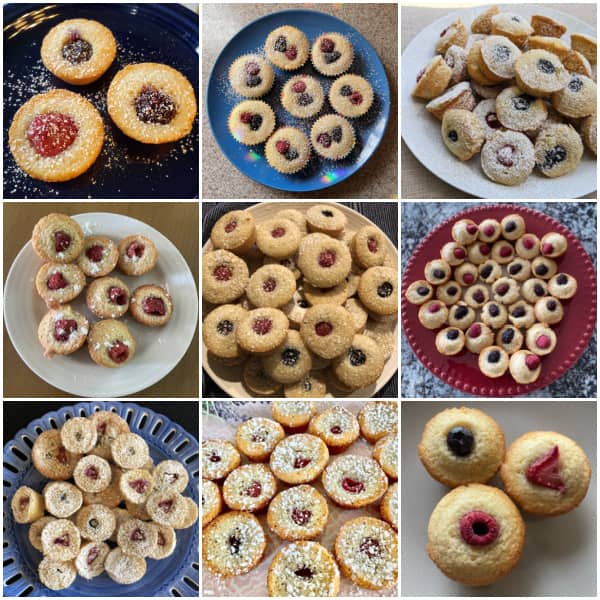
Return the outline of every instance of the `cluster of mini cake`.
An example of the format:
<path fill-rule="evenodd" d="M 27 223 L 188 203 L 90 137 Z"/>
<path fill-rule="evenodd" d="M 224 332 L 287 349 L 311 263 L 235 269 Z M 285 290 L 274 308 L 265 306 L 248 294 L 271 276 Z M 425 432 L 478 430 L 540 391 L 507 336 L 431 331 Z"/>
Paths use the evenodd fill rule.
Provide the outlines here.
<path fill-rule="evenodd" d="M 265 144 L 265 156 L 270 166 L 282 173 L 289 174 L 302 170 L 309 162 L 312 148 L 320 157 L 330 160 L 340 160 L 348 156 L 355 145 L 355 130 L 348 119 L 356 119 L 366 114 L 373 104 L 374 96 L 372 87 L 366 79 L 356 74 L 345 74 L 354 61 L 354 50 L 348 38 L 339 33 L 323 33 L 311 44 L 304 33 L 293 26 L 282 26 L 272 31 L 267 37 L 264 49 L 266 55 L 248 54 L 239 57 L 230 65 L 229 82 L 236 93 L 250 99 L 238 103 L 230 113 L 228 125 L 231 133 L 238 142 L 248 145 Z M 334 112 L 323 115 L 311 124 L 310 136 L 299 128 L 282 124 L 277 129 L 275 112 L 269 104 L 259 99 L 270 91 L 275 81 L 275 72 L 272 65 L 286 73 L 302 68 L 310 59 L 316 72 L 328 77 L 336 77 L 329 90 L 328 101 Z M 281 105 L 293 117 L 300 119 L 312 119 L 320 113 L 325 103 L 325 93 L 319 80 L 310 74 L 293 74 L 283 85 L 280 99 Z"/>
<path fill-rule="evenodd" d="M 442 140 L 450 152 L 460 160 L 467 161 L 480 152 L 483 172 L 492 181 L 506 185 L 522 184 L 536 167 L 542 175 L 553 178 L 572 172 L 580 162 L 585 146 L 596 155 L 596 85 L 591 64 L 596 64 L 597 41 L 586 35 L 572 32 L 570 47 L 560 39 L 567 31 L 567 27 L 546 16 L 533 15 L 530 22 L 518 15 L 502 12 L 495 6 L 491 6 L 471 23 L 471 35 L 461 20 L 457 19 L 442 31 L 435 47 L 437 55 L 419 72 L 412 95 L 429 101 L 425 108 L 441 122 Z"/>
<path fill-rule="evenodd" d="M 245 387 L 256 395 L 279 396 L 283 385 L 285 397 L 324 397 L 331 386 L 344 393 L 368 387 L 377 381 L 396 345 L 395 326 L 397 318 L 397 265 L 385 235 L 375 226 L 365 226 L 355 232 L 346 230 L 346 215 L 332 205 L 312 205 L 305 213 L 294 209 L 285 209 L 258 224 L 248 211 L 233 211 L 225 214 L 214 224 L 211 234 L 213 249 L 203 256 L 202 297 L 208 303 L 203 325 L 203 339 L 210 358 L 226 366 L 243 366 L 242 377 Z"/>
<path fill-rule="evenodd" d="M 542 357 L 554 352 L 558 339 L 552 327 L 563 319 L 565 308 L 562 304 L 574 296 L 577 290 L 577 279 L 559 270 L 558 260 L 568 251 L 567 237 L 553 230 L 540 237 L 527 231 L 524 219 L 519 214 L 508 214 L 500 222 L 489 217 L 478 224 L 469 219 L 457 220 L 452 227 L 452 240 L 442 247 L 440 257 L 427 263 L 424 273 L 426 279 L 413 282 L 406 290 L 405 297 L 411 304 L 420 305 L 418 319 L 426 329 L 436 330 L 436 348 L 442 355 L 456 355 L 464 350 L 478 355 L 479 370 L 490 378 L 502 377 L 507 370 L 518 384 L 534 383 L 542 372 Z"/>
<path fill-rule="evenodd" d="M 12 155 L 20 168 L 33 178 L 51 182 L 71 180 L 90 168 L 101 152 L 104 140 L 104 127 L 101 115 L 95 106 L 80 94 L 64 89 L 54 89 L 31 97 L 17 111 L 9 129 L 9 144 Z M 139 63 L 126 66 L 115 75 L 108 90 L 106 104 L 108 113 L 118 128 L 131 138 L 146 144 L 159 144 L 176 141 L 189 134 L 197 113 L 197 105 L 194 91 L 187 78 L 174 68 L 158 63 Z M 59 23 L 48 32 L 41 44 L 41 57 L 44 65 L 53 75 L 71 85 L 82 86 L 93 83 L 106 73 L 117 55 L 117 43 L 111 31 L 99 22 L 87 19 L 69 19 Z"/>
<path fill-rule="evenodd" d="M 429 521 L 427 553 L 438 568 L 450 578 L 468 585 L 489 585 L 509 573 L 520 560 L 524 547 L 526 526 L 519 510 L 541 516 L 555 516 L 571 511 L 583 501 L 590 483 L 591 467 L 585 452 L 574 440 L 554 431 L 534 431 L 525 433 L 515 440 L 506 451 L 504 433 L 495 420 L 480 410 L 464 407 L 447 409 L 433 416 L 426 425 L 418 449 L 420 459 L 429 474 L 439 482 L 454 489 L 442 498 L 434 509 Z M 498 471 L 506 492 L 487 484 Z"/>
<path fill-rule="evenodd" d="M 198 519 L 198 507 L 192 499 L 183 495 L 189 483 L 188 471 L 182 463 L 174 460 L 165 460 L 155 465 L 144 438 L 131 432 L 126 421 L 113 412 L 99 411 L 88 417 L 71 417 L 61 428 L 42 431 L 31 449 L 34 468 L 48 481 L 41 492 L 22 485 L 12 497 L 11 506 L 15 522 L 29 525 L 28 538 L 33 547 L 44 555 L 37 569 L 41 583 L 51 590 L 62 590 L 72 585 L 78 575 L 89 580 L 105 572 L 118 584 L 132 584 L 143 578 L 147 569 L 146 558 L 157 560 L 165 559 L 174 552 L 177 542 L 176 530 L 191 527 Z"/>
<path fill-rule="evenodd" d="M 116 243 L 108 237 L 94 235 L 86 238 L 80 224 L 65 214 L 51 213 L 38 221 L 33 231 L 32 244 L 36 254 L 46 262 L 40 268 L 35 279 L 35 288 L 49 309 L 39 324 L 38 337 L 47 357 L 73 354 L 87 341 L 90 356 L 97 364 L 107 367 L 120 367 L 133 358 L 135 351 L 135 340 L 127 325 L 119 318 L 128 314 L 141 324 L 153 327 L 165 325 L 170 319 L 173 311 L 173 302 L 166 289 L 157 285 L 141 285 L 131 292 L 123 281 L 111 274 L 116 267 L 127 276 L 140 276 L 152 270 L 158 259 L 158 252 L 152 240 L 139 234 L 127 236 Z M 83 314 L 75 310 L 69 303 L 79 296 L 86 289 L 86 305 L 90 311 L 101 320 L 91 325 Z M 86 288 L 86 276 L 94 279 Z"/>
<path fill-rule="evenodd" d="M 340 571 L 354 583 L 364 588 L 379 590 L 391 588 L 397 582 L 398 473 L 397 402 L 370 402 L 365 404 L 357 416 L 342 407 L 331 407 L 318 414 L 315 401 L 273 401 L 272 419 L 258 417 L 249 419 L 238 425 L 234 444 L 223 440 L 205 440 L 202 445 L 202 465 L 203 561 L 212 574 L 222 577 L 231 577 L 248 573 L 261 562 L 266 548 L 266 535 L 256 513 L 267 510 L 267 525 L 280 539 L 291 542 L 276 552 L 268 571 L 267 584 L 269 596 L 337 596 L 340 588 Z M 380 500 L 379 510 L 382 519 L 364 516 L 346 521 L 337 533 L 332 552 L 316 541 L 323 534 L 329 518 L 328 500 L 313 486 L 319 475 L 328 498 L 338 506 L 351 509 L 368 506 Z M 340 456 L 330 461 L 330 453 L 344 453 L 361 435 L 374 446 L 372 458 L 353 454 Z M 242 466 L 240 453 L 253 462 Z M 277 492 L 282 483 L 293 486 Z M 224 503 L 231 510 L 221 515 Z"/>

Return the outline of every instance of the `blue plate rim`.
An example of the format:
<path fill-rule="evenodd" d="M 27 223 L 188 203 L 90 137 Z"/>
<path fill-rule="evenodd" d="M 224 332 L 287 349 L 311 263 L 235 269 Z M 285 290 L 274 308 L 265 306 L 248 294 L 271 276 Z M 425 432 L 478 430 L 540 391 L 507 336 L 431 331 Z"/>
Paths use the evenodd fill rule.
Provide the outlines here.
<path fill-rule="evenodd" d="M 162 419 L 163 423 L 159 430 L 161 437 L 170 429 L 175 429 L 176 434 L 168 443 L 170 447 L 174 443 L 179 444 L 182 437 L 190 441 L 191 446 L 184 451 L 186 456 L 181 455 L 181 460 L 197 453 L 197 458 L 189 463 L 183 463 L 190 476 L 189 493 L 197 502 L 199 492 L 198 488 L 199 472 L 199 443 L 197 438 L 172 419 L 146 406 L 142 406 L 132 402 L 123 402 L 112 400 L 92 400 L 73 404 L 67 404 L 33 419 L 16 433 L 3 447 L 3 470 L 4 482 L 18 478 L 22 480 L 24 474 L 33 468 L 29 446 L 21 442 L 23 436 L 32 437 L 31 430 L 37 427 L 48 431 L 45 421 L 52 418 L 61 423 L 66 421 L 65 415 L 78 416 L 83 408 L 87 415 L 94 414 L 96 408 L 108 411 L 115 407 L 121 417 L 129 411 L 133 411 L 130 428 L 152 444 L 152 437 L 138 427 L 139 417 L 145 414 L 150 418 L 145 422 L 158 418 Z M 11 494 L 3 494 L 3 510 L 4 542 L 10 542 L 3 549 L 3 561 L 15 557 L 15 553 L 7 551 L 16 546 L 16 541 L 12 533 L 15 524 L 10 506 Z M 199 560 L 199 542 L 198 523 L 195 523 L 190 544 L 181 566 L 177 571 L 178 575 L 185 572 L 196 577 L 194 583 L 199 587 L 199 570 L 193 567 L 195 560 Z M 27 461 L 20 460 L 21 467 L 15 467 L 15 457 L 9 450 L 16 446 L 21 452 L 26 451 Z M 30 594 L 34 596 L 39 595 L 61 596 L 35 581 L 45 594 L 39 594 L 35 587 Z M 169 586 L 168 581 L 158 589 L 156 595 L 164 595 Z M 19 469 L 18 473 L 7 472 L 6 463 Z M 4 568 L 6 578 L 6 569 L 14 570 L 18 565 L 16 561 Z M 12 594 L 6 594 L 8 587 L 3 579 L 4 597 Z M 194 560 L 193 547 L 198 547 L 198 552 Z M 29 567 L 23 560 L 24 570 L 30 571 Z M 192 470 L 195 465 L 197 469 L 196 475 Z"/>
<path fill-rule="evenodd" d="M 299 194 L 327 189 L 348 179 L 364 167 L 377 151 L 384 137 L 388 127 L 391 107 L 391 92 L 388 78 L 383 62 L 372 45 L 360 31 L 339 17 L 311 9 L 297 8 L 299 9 L 286 9 L 257 17 L 237 31 L 222 49 L 211 68 L 207 81 L 204 99 L 209 125 L 213 136 L 223 154 L 229 161 L 231 165 L 243 174 L 264 187 Z M 339 21 L 357 33 L 372 51 L 381 65 L 385 80 L 385 85 L 389 101 L 385 106 L 382 113 L 385 123 L 382 133 L 369 156 L 360 167 L 341 179 L 305 190 L 291 190 L 278 184 L 267 184 L 246 173 L 242 173 L 230 159 L 223 147 L 219 138 L 216 134 L 213 125 L 213 118 L 209 109 L 210 104 L 208 100 L 214 73 L 221 57 L 230 46 L 236 37 L 258 22 L 274 16 L 290 13 L 310 13 L 314 15 L 325 15 L 330 18 Z"/>

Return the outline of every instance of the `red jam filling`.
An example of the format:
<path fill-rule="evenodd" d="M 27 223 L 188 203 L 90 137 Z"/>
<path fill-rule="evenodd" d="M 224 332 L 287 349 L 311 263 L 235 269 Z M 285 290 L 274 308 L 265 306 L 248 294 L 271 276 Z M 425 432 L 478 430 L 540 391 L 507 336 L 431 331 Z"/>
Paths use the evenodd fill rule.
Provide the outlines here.
<path fill-rule="evenodd" d="M 64 151 L 71 146 L 77 137 L 78 133 L 78 128 L 73 118 L 64 114 L 53 112 L 38 115 L 32 120 L 27 130 L 27 138 L 34 148 L 38 155 L 45 157 L 53 157 Z"/>
<path fill-rule="evenodd" d="M 142 308 L 145 313 L 150 315 L 159 316 L 164 316 L 166 313 L 166 307 L 164 302 L 162 298 L 158 297 L 146 297 L 142 304 Z"/>
<path fill-rule="evenodd" d="M 127 346 L 121 341 L 116 341 L 109 350 L 108 353 L 109 356 L 114 362 L 119 363 L 126 361 L 129 355 L 129 350 Z"/>
<path fill-rule="evenodd" d="M 333 326 L 328 322 L 320 321 L 315 326 L 315 333 L 319 336 L 323 337 L 329 335 L 333 330 Z"/>
<path fill-rule="evenodd" d="M 351 493 L 359 493 L 364 490 L 364 484 L 361 482 L 352 479 L 348 477 L 342 479 L 341 486 L 342 484 L 343 489 Z"/>
<path fill-rule="evenodd" d="M 136 257 L 140 258 L 144 255 L 145 246 L 141 243 L 136 241 L 132 241 L 129 245 L 126 251 L 127 256 L 130 258 Z"/>

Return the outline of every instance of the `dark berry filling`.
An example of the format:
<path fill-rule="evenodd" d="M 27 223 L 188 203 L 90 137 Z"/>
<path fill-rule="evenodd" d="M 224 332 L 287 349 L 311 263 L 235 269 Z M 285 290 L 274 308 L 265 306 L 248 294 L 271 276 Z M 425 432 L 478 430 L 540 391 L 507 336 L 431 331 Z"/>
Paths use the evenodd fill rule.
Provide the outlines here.
<path fill-rule="evenodd" d="M 330 432 L 335 435 L 338 435 L 342 433 L 342 428 L 338 425 L 336 425 L 330 428 Z"/>
<path fill-rule="evenodd" d="M 432 273 L 435 278 L 438 279 L 443 279 L 446 275 L 445 271 L 441 269 L 434 269 Z"/>
<path fill-rule="evenodd" d="M 559 285 L 566 285 L 568 282 L 568 278 L 566 274 L 559 274 L 556 280 Z"/>
<path fill-rule="evenodd" d="M 308 567 L 307 566 L 303 566 L 294 571 L 295 575 L 304 579 L 312 579 L 313 575 L 313 571 Z"/>
<path fill-rule="evenodd" d="M 499 307 L 495 304 L 491 304 L 488 308 L 488 313 L 489 311 L 490 316 L 495 317 L 499 315 L 500 311 Z"/>
<path fill-rule="evenodd" d="M 505 227 L 505 231 L 509 233 L 513 232 L 516 229 L 517 225 L 515 221 L 510 221 L 506 223 Z"/>
<path fill-rule="evenodd" d="M 340 89 L 340 95 L 344 97 L 350 96 L 352 93 L 352 88 L 348 85 L 343 85 Z"/>
<path fill-rule="evenodd" d="M 516 263 L 516 264 L 511 265 L 508 270 L 511 275 L 515 275 L 521 271 L 522 270 L 522 266 L 520 263 Z"/>
<path fill-rule="evenodd" d="M 68 42 L 62 47 L 62 55 L 65 60 L 72 64 L 80 64 L 89 61 L 93 54 L 93 48 L 91 44 L 85 40 L 81 38 L 79 32 L 71 29 Z"/>
<path fill-rule="evenodd" d="M 312 514 L 310 510 L 302 510 L 295 507 L 292 511 L 291 517 L 294 522 L 295 523 L 300 526 L 304 526 L 309 521 Z"/>
<path fill-rule="evenodd" d="M 323 337 L 329 335 L 333 330 L 333 326 L 328 322 L 320 321 L 315 326 L 315 333 L 319 336 Z"/>
<path fill-rule="evenodd" d="M 339 126 L 335 126 L 331 133 L 332 140 L 336 143 L 340 143 L 342 139 L 342 134 L 343 136 L 342 128 Z"/>
<path fill-rule="evenodd" d="M 233 535 L 231 535 L 228 539 L 229 549 L 231 554 L 238 554 L 241 545 L 241 541 L 237 536 Z"/>
<path fill-rule="evenodd" d="M 557 306 L 557 305 L 556 301 L 552 300 L 550 300 L 547 302 L 547 306 L 548 310 L 552 312 L 556 310 Z"/>
<path fill-rule="evenodd" d="M 505 62 L 509 60 L 511 56 L 511 51 L 509 47 L 505 45 L 496 45 L 493 50 L 495 57 L 498 62 Z"/>
<path fill-rule="evenodd" d="M 500 359 L 501 355 L 499 351 L 498 350 L 494 350 L 490 352 L 489 353 L 487 357 L 488 362 L 493 363 L 498 363 Z"/>
<path fill-rule="evenodd" d="M 366 363 L 366 357 L 365 353 L 361 350 L 356 348 L 351 347 L 348 351 L 348 355 L 351 366 L 360 366 Z"/>
<path fill-rule="evenodd" d="M 452 340 L 456 340 L 459 336 L 459 331 L 456 329 L 450 329 L 446 334 L 447 339 Z"/>
<path fill-rule="evenodd" d="M 274 291 L 277 287 L 277 283 L 275 279 L 270 277 L 266 279 L 263 283 L 262 287 L 264 291 L 269 293 Z"/>
<path fill-rule="evenodd" d="M 493 269 L 492 265 L 487 265 L 483 267 L 481 271 L 481 275 L 483 279 L 487 279 L 491 274 Z"/>
<path fill-rule="evenodd" d="M 522 306 L 518 306 L 513 310 L 512 315 L 513 317 L 517 318 L 521 318 L 525 316 L 526 315 L 526 311 L 524 307 Z"/>
<path fill-rule="evenodd" d="M 470 429 L 460 426 L 452 428 L 448 433 L 446 440 L 448 448 L 454 455 L 464 457 L 462 456 L 467 456 L 472 452 L 474 441 L 474 437 Z"/>
<path fill-rule="evenodd" d="M 390 296 L 391 295 L 393 291 L 393 287 L 391 283 L 389 282 L 385 282 L 383 283 L 377 287 L 377 295 L 382 298 L 386 298 Z"/>
<path fill-rule="evenodd" d="M 214 454 L 210 456 L 209 460 L 212 462 L 219 462 L 222 460 L 221 457 L 215 454 Z"/>
<path fill-rule="evenodd" d="M 428 288 L 424 286 L 421 286 L 417 288 L 417 291 L 418 295 L 423 296 L 427 296 L 429 292 L 429 290 Z"/>
<path fill-rule="evenodd" d="M 281 354 L 280 361 L 284 366 L 293 367 L 296 365 L 300 357 L 300 351 L 294 348 L 286 348 Z"/>
<path fill-rule="evenodd" d="M 72 319 L 60 319 L 54 322 L 54 331 L 53 336 L 56 341 L 64 342 L 68 340 L 72 332 L 78 330 L 78 325 L 76 321 Z"/>
<path fill-rule="evenodd" d="M 454 286 L 450 286 L 446 291 L 447 294 L 452 297 L 453 296 L 455 296 L 458 292 L 458 288 L 457 288 Z"/>
<path fill-rule="evenodd" d="M 125 290 L 116 286 L 111 286 L 108 290 L 108 297 L 110 302 L 114 304 L 121 305 L 125 305 L 127 301 L 127 294 Z"/>
<path fill-rule="evenodd" d="M 370 558 L 380 555 L 381 551 L 379 541 L 373 538 L 368 538 L 362 539 L 362 541 L 359 547 L 359 550 L 364 553 Z"/>
<path fill-rule="evenodd" d="M 323 147 L 328 148 L 331 146 L 332 141 L 331 137 L 328 133 L 324 132 L 317 136 L 317 143 L 321 144 Z"/>
<path fill-rule="evenodd" d="M 64 277 L 62 273 L 58 272 L 51 275 L 48 279 L 46 283 L 48 289 L 52 290 L 56 290 L 65 288 L 68 284 L 67 280 Z"/>
<path fill-rule="evenodd" d="M 543 286 L 539 284 L 535 284 L 534 289 L 534 293 L 539 297 L 543 296 L 545 292 Z"/>
<path fill-rule="evenodd" d="M 509 288 L 509 284 L 501 284 L 497 286 L 495 291 L 498 295 L 503 296 L 508 292 Z"/>
<path fill-rule="evenodd" d="M 341 57 L 341 53 L 338 51 L 333 50 L 335 51 L 331 52 L 323 53 L 323 57 L 326 64 L 331 64 L 335 62 Z"/>
<path fill-rule="evenodd" d="M 544 158 L 544 162 L 541 166 L 541 168 L 546 169 L 551 169 L 557 164 L 564 161 L 567 157 L 567 152 L 565 148 L 561 145 L 557 145 L 550 149 L 545 151 Z"/>
<path fill-rule="evenodd" d="M 542 264 L 537 266 L 535 271 L 537 275 L 543 276 L 547 274 L 548 272 L 548 267 L 544 264 Z"/>
<path fill-rule="evenodd" d="M 100 245 L 94 245 L 87 248 L 85 252 L 87 258 L 92 262 L 96 263 L 101 261 L 103 257 L 103 247 Z"/>
<path fill-rule="evenodd" d="M 285 52 L 287 48 L 287 41 L 285 37 L 286 36 L 279 36 L 276 40 L 273 47 L 275 51 L 280 52 Z"/>
<path fill-rule="evenodd" d="M 454 130 L 450 130 L 447 135 L 449 140 L 452 142 L 457 142 L 458 140 L 458 135 L 456 131 Z"/>
<path fill-rule="evenodd" d="M 578 92 L 582 89 L 583 85 L 583 81 L 579 77 L 575 77 L 570 80 L 570 81 L 568 85 L 568 89 L 573 92 Z"/>
<path fill-rule="evenodd" d="M 129 348 L 123 342 L 119 340 L 114 343 L 110 348 L 108 352 L 109 357 L 116 363 L 121 363 L 127 360 L 129 353 Z"/>
<path fill-rule="evenodd" d="M 454 315 L 455 319 L 460 320 L 465 317 L 468 313 L 469 312 L 467 307 L 463 306 L 460 306 L 455 310 Z"/>
<path fill-rule="evenodd" d="M 250 125 L 250 130 L 255 131 L 259 130 L 263 122 L 263 120 L 262 116 L 258 114 L 255 114 L 251 116 L 251 117 L 249 125 Z"/>
<path fill-rule="evenodd" d="M 306 93 L 303 93 L 298 96 L 298 104 L 301 106 L 307 106 L 311 104 L 314 100 L 314 99 L 310 94 Z"/>
<path fill-rule="evenodd" d="M 323 38 L 321 41 L 320 46 L 320 50 L 323 52 L 328 53 L 333 51 L 335 47 L 335 43 L 331 39 L 327 38 Z"/>
<path fill-rule="evenodd" d="M 331 218 L 334 216 L 333 212 L 329 210 L 323 210 L 322 209 L 321 214 L 326 217 Z"/>
<path fill-rule="evenodd" d="M 139 120 L 145 123 L 167 124 L 170 123 L 177 113 L 177 109 L 175 103 L 171 97 L 152 85 L 144 85 L 139 93 L 134 100 L 134 106 Z"/>
<path fill-rule="evenodd" d="M 70 537 L 68 533 L 54 539 L 54 544 L 59 545 L 65 547 L 69 547 L 70 545 Z"/>
<path fill-rule="evenodd" d="M 246 78 L 245 82 L 247 86 L 251 88 L 259 86 L 262 82 L 262 78 L 260 76 L 256 75 L 248 75 Z"/>
<path fill-rule="evenodd" d="M 473 298 L 477 303 L 481 303 L 484 302 L 485 298 L 483 291 L 479 290 L 478 290 L 473 293 Z"/>
<path fill-rule="evenodd" d="M 550 61 L 546 59 L 539 59 L 537 63 L 537 66 L 538 70 L 546 74 L 551 74 L 555 73 L 555 68 L 551 61 Z"/>
<path fill-rule="evenodd" d="M 167 311 L 165 303 L 163 299 L 159 297 L 146 297 L 142 304 L 142 309 L 144 313 L 149 315 L 156 316 L 164 316 Z"/>
<path fill-rule="evenodd" d="M 514 97 L 512 99 L 512 104 L 515 109 L 520 111 L 529 110 L 530 106 L 533 99 L 532 97 L 525 95 Z"/>
<path fill-rule="evenodd" d="M 513 342 L 515 332 L 514 329 L 510 328 L 505 330 L 502 334 L 501 339 L 504 344 L 509 344 Z"/>
<path fill-rule="evenodd" d="M 255 498 L 260 496 L 262 490 L 262 486 L 260 482 L 256 481 L 253 481 L 251 485 L 246 489 L 245 494 L 248 496 Z"/>

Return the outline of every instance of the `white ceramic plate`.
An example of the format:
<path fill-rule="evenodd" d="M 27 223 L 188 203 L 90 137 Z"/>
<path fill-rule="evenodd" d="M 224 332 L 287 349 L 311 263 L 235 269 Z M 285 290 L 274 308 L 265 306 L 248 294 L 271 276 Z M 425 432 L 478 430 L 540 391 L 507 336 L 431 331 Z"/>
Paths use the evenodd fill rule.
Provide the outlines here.
<path fill-rule="evenodd" d="M 209 358 L 207 350 L 203 343 L 202 353 L 203 359 L 203 367 L 211 378 L 218 386 L 232 397 L 237 398 L 253 397 L 253 393 L 245 388 L 241 379 L 241 367 L 225 367 L 216 360 Z M 372 397 L 388 382 L 397 370 L 398 364 L 397 344 L 391 357 L 386 361 L 383 372 L 375 384 L 348 394 L 342 394 L 333 388 L 329 390 L 333 396 L 344 397 Z M 271 218 L 278 212 L 285 209 L 296 209 L 304 213 L 314 203 L 298 203 L 279 202 L 275 203 L 262 203 L 254 205 L 248 208 L 258 222 Z M 359 213 L 341 204 L 334 205 L 347 216 L 347 230 L 355 231 L 366 225 L 378 226 Z M 397 263 L 398 259 L 397 249 L 387 236 L 388 248 Z M 203 247 L 203 254 L 213 249 L 210 239 Z M 394 332 L 397 341 L 398 332 L 396 320 Z"/>
<path fill-rule="evenodd" d="M 101 367 L 91 360 L 86 345 L 69 356 L 55 356 L 50 360 L 44 357 L 37 335 L 38 324 L 47 310 L 44 302 L 36 293 L 34 281 L 42 262 L 28 241 L 14 260 L 6 281 L 4 293 L 4 308 L 5 324 L 13 345 L 21 358 L 35 374 L 50 384 L 68 393 L 81 396 L 109 398 L 129 395 L 149 387 L 167 375 L 179 362 L 189 347 L 196 329 L 198 312 L 198 295 L 193 276 L 185 260 L 173 243 L 155 229 L 140 221 L 126 216 L 109 213 L 86 213 L 72 216 L 82 227 L 86 235 L 105 235 L 116 241 L 128 235 L 139 233 L 152 239 L 159 253 L 159 259 L 153 271 L 139 277 L 128 277 L 117 271 L 112 273 L 123 280 L 131 291 L 143 284 L 158 284 L 166 287 L 173 298 L 174 308 L 172 318 L 165 327 L 151 328 L 140 324 L 127 314 L 123 319 L 136 339 L 136 353 L 133 359 L 121 368 L 111 369 Z M 71 304 L 77 310 L 83 313 L 91 323 L 98 321 L 85 304 L 85 290 Z"/>
<path fill-rule="evenodd" d="M 448 14 L 422 30 L 410 43 L 402 55 L 402 137 L 413 154 L 432 173 L 449 184 L 467 193 L 482 198 L 526 199 L 537 198 L 578 198 L 596 190 L 596 158 L 587 148 L 579 165 L 574 171 L 562 177 L 552 179 L 541 175 L 537 168 L 521 186 L 506 186 L 495 183 L 486 177 L 481 167 L 479 154 L 466 162 L 460 161 L 451 154 L 441 140 L 440 131 L 441 122 L 432 116 L 425 108 L 426 101 L 415 99 L 411 95 L 418 72 L 435 56 L 434 47 L 441 31 L 456 18 L 460 17 L 469 30 L 472 21 L 485 7 L 472 7 Z M 563 39 L 570 47 L 570 34 L 576 32 L 596 37 L 596 32 L 592 27 L 567 14 L 545 7 L 541 10 L 544 15 L 552 17 L 569 28 Z M 530 5 L 510 5 L 499 8 L 528 18 L 540 10 Z"/>

